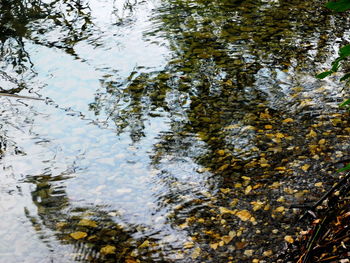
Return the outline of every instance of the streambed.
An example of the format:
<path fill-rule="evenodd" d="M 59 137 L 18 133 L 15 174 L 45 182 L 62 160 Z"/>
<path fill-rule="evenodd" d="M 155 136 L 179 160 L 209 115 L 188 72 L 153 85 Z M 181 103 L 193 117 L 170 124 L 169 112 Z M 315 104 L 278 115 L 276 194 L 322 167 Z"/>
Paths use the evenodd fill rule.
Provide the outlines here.
<path fill-rule="evenodd" d="M 272 262 L 301 229 L 295 223 L 301 210 L 289 208 L 291 204 L 302 204 L 314 201 L 338 179 L 336 171 L 348 160 L 350 131 L 347 114 L 337 107 L 346 95 L 336 76 L 321 82 L 313 76 L 329 66 L 339 46 L 347 41 L 349 31 L 344 25 L 347 18 L 332 14 L 322 7 L 322 1 L 140 1 L 56 1 L 24 1 L 0 2 L 0 25 L 0 87 L 5 91 L 21 95 L 43 98 L 43 101 L 0 97 L 0 164 L 2 168 L 0 184 L 0 261 L 11 262 Z"/>

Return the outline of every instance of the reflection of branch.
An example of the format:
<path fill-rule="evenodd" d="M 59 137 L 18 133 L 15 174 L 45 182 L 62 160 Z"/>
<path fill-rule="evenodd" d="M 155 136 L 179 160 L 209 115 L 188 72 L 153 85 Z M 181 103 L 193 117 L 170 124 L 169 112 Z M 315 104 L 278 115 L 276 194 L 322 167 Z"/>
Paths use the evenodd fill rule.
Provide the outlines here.
<path fill-rule="evenodd" d="M 39 100 L 43 101 L 45 99 L 28 96 L 16 95 L 15 94 L 3 93 L 1 93 L 0 91 L 0 96 L 9 97 L 21 99 L 28 99 L 35 100 Z"/>

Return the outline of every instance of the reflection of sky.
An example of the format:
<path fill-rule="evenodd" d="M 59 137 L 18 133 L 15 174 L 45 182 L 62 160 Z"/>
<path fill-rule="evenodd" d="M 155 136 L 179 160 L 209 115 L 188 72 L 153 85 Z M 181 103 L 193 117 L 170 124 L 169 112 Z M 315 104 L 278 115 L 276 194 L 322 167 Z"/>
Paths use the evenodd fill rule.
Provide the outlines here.
<path fill-rule="evenodd" d="M 171 226 L 166 226 L 164 215 L 172 209 L 171 202 L 165 203 L 171 198 L 180 203 L 200 196 L 201 191 L 206 191 L 206 179 L 203 174 L 199 175 L 195 172 L 199 167 L 193 160 L 204 151 L 196 138 L 189 135 L 189 142 L 183 147 L 183 138 L 172 138 L 176 116 L 166 116 L 145 120 L 145 137 L 134 144 L 127 133 L 116 135 L 111 124 L 107 129 L 100 128 L 92 121 L 106 119 L 106 115 L 95 116 L 88 108 L 89 103 L 93 102 L 97 92 L 106 93 L 100 82 L 104 75 L 112 74 L 111 80 L 124 81 L 136 67 L 145 67 L 142 72 L 162 70 L 170 51 L 163 45 L 165 41 L 148 36 L 145 40 L 144 32 L 151 32 L 152 24 L 149 19 L 156 4 L 145 3 L 135 9 L 133 13 L 123 12 L 122 6 L 118 6 L 118 10 L 113 10 L 113 1 L 96 1 L 90 1 L 94 26 L 92 40 L 84 40 L 73 46 L 78 59 L 68 55 L 62 50 L 42 46 L 26 41 L 26 48 L 37 72 L 36 85 L 44 87 L 39 92 L 45 97 L 50 97 L 59 108 L 36 101 L 25 101 L 29 107 L 12 99 L 1 98 L 0 110 L 7 113 L 0 116 L 4 127 L 0 132 L 6 132 L 6 137 L 26 154 L 13 155 L 14 150 L 9 146 L 8 152 L 1 162 L 4 169 L 0 192 L 0 220 L 1 224 L 0 239 L 10 243 L 14 240 L 19 241 L 11 251 L 0 242 L 0 257 L 7 251 L 16 256 L 14 262 L 21 262 L 20 254 L 28 256 L 33 247 L 44 254 L 50 252 L 38 239 L 23 213 L 24 206 L 35 216 L 37 208 L 31 201 L 30 192 L 34 190 L 34 185 L 22 184 L 22 192 L 17 195 L 7 194 L 5 189 L 9 188 L 16 192 L 16 185 L 30 175 L 51 174 L 52 178 L 64 173 L 73 178 L 62 182 L 54 182 L 66 186 L 66 192 L 72 206 L 100 205 L 123 214 L 123 219 L 131 223 L 145 224 L 161 230 L 165 235 Z M 324 94 L 316 97 L 313 91 L 316 82 L 312 76 L 305 76 L 266 67 L 262 67 L 255 76 L 253 87 L 244 87 L 249 95 L 252 88 L 263 91 L 272 108 L 284 106 L 290 102 L 293 85 L 299 77 L 305 90 L 302 96 L 316 100 Z M 239 158 L 243 158 L 245 153 L 250 159 L 255 147 L 252 141 L 256 135 L 243 121 L 237 121 L 237 128 L 233 129 L 227 139 L 226 145 L 240 146 Z M 168 143 L 162 136 L 168 135 L 175 141 L 172 152 L 161 153 L 158 165 L 151 164 L 150 156 L 155 155 L 155 144 L 164 142 Z M 169 92 L 166 98 L 173 113 L 179 108 L 176 104 L 181 93 Z M 232 46 L 233 57 L 249 52 L 246 45 L 236 44 Z M 260 59 L 246 53 L 243 57 L 245 63 L 252 63 Z M 84 119 L 63 110 L 65 107 L 83 113 Z M 59 36 L 54 34 L 49 35 L 51 41 L 59 40 Z M 176 233 L 178 239 L 185 238 L 186 232 Z M 95 40 L 103 45 L 93 46 Z M 180 119 L 186 112 L 178 112 Z M 24 248 L 24 244 L 29 241 L 30 245 Z M 222 72 L 222 80 L 227 76 Z M 54 239 L 44 237 L 54 243 Z M 30 254 L 33 261 L 36 255 Z M 181 126 L 181 122 L 175 124 Z"/>
<path fill-rule="evenodd" d="M 150 30 L 151 24 L 148 19 L 153 4 L 144 4 L 141 8 L 136 10 L 137 17 L 133 23 L 126 26 L 111 26 L 112 20 L 116 18 L 111 14 L 106 15 L 106 9 L 112 12 L 111 1 L 90 1 L 94 24 L 99 28 L 99 41 L 105 44 L 96 49 L 85 40 L 75 46 L 75 51 L 84 61 L 75 59 L 59 49 L 49 48 L 26 42 L 26 48 L 38 74 L 36 80 L 38 86 L 42 86 L 41 94 L 53 100 L 60 108 L 56 108 L 52 105 L 46 105 L 42 102 L 26 102 L 33 106 L 26 106 L 11 99 L 1 99 L 7 102 L 0 107 L 13 109 L 3 116 L 6 121 L 7 135 L 25 155 L 6 155 L 2 161 L 3 166 L 8 167 L 6 174 L 10 177 L 9 182 L 14 188 L 17 180 L 25 181 L 25 177 L 50 173 L 53 178 L 64 173 L 74 178 L 57 184 L 66 184 L 67 195 L 73 205 L 95 204 L 105 206 L 109 209 L 120 211 L 127 220 L 160 228 L 165 221 L 163 213 L 151 215 L 157 205 L 161 184 L 157 178 L 158 169 L 150 167 L 150 155 L 161 131 L 169 131 L 168 118 L 153 118 L 145 123 L 146 138 L 133 145 L 128 134 L 117 136 L 112 130 L 100 128 L 89 120 L 83 120 L 76 116 L 69 116 L 62 108 L 69 108 L 80 112 L 88 118 L 97 120 L 87 105 L 94 101 L 96 91 L 101 89 L 100 84 L 103 74 L 117 72 L 115 79 L 125 79 L 136 66 L 143 66 L 152 70 L 161 69 L 169 52 L 164 47 L 144 41 L 142 32 Z M 23 184 L 23 197 L 5 196 L 8 207 L 0 207 L 3 211 L 0 216 L 1 222 L 12 222 L 12 227 L 1 224 L 0 238 L 10 243 L 18 240 L 13 249 L 0 244 L 0 256 L 7 252 L 14 257 L 6 262 L 20 262 L 24 255 L 32 260 L 36 260 L 36 253 L 47 256 L 47 246 L 42 244 L 36 238 L 30 223 L 24 217 L 23 210 L 25 206 L 35 216 L 36 208 L 31 201 L 30 192 L 36 188 L 28 184 Z M 187 186 L 188 177 L 178 178 Z M 29 252 L 32 246 L 23 246 L 28 242 L 37 248 Z M 191 167 L 196 167 L 189 158 L 187 161 Z M 50 40 L 54 42 L 55 34 L 50 34 Z M 20 221 L 13 221 L 13 217 L 18 217 Z M 56 241 L 46 236 L 45 240 Z M 37 262 L 43 259 L 39 257 Z"/>

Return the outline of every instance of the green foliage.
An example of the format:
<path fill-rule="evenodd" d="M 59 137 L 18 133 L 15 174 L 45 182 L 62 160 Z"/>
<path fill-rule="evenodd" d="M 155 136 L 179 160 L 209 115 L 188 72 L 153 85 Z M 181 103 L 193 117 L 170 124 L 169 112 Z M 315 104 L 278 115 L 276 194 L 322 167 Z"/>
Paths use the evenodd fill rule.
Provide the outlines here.
<path fill-rule="evenodd" d="M 350 104 L 350 99 L 348 99 L 346 100 L 338 106 L 343 107 L 344 107 Z"/>
<path fill-rule="evenodd" d="M 338 170 L 337 172 L 344 172 L 350 170 L 350 164 L 347 164 L 346 166 Z"/>
<path fill-rule="evenodd" d="M 332 71 L 326 71 L 324 72 L 323 72 L 317 75 L 316 77 L 319 79 L 323 79 L 332 74 L 334 72 Z"/>
<path fill-rule="evenodd" d="M 326 7 L 334 11 L 338 12 L 342 12 L 346 11 L 350 9 L 350 1 L 348 0 L 340 0 L 338 1 L 326 3 Z"/>

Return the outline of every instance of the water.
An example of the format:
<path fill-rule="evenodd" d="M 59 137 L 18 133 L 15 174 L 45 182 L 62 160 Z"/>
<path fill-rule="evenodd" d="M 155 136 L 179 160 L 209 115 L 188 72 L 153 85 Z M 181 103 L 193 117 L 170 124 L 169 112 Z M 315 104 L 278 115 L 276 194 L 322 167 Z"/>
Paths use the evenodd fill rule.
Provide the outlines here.
<path fill-rule="evenodd" d="M 348 159 L 349 140 L 348 116 L 336 106 L 344 97 L 336 76 L 324 81 L 317 81 L 313 76 L 329 66 L 339 46 L 348 40 L 348 29 L 343 25 L 346 18 L 328 13 L 319 1 L 150 1 L 118 2 L 95 0 L 81 2 L 63 1 L 5 1 L 0 3 L 0 38 L 1 42 L 0 83 L 2 89 L 25 96 L 40 97 L 45 101 L 1 97 L 0 164 L 2 168 L 0 188 L 0 262 L 274 262 L 289 236 L 294 237 L 300 229 L 295 223 L 301 210 L 289 209 L 289 205 L 313 201 L 332 185 L 338 176 L 334 171 Z"/>

